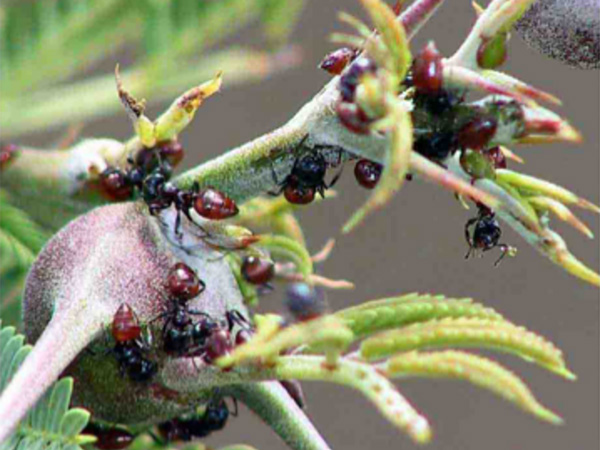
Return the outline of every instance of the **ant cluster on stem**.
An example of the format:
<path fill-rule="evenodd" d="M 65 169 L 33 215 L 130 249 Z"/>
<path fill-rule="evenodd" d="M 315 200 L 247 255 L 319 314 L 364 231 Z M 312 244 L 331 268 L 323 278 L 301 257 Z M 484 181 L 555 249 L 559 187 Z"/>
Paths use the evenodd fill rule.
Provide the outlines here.
<path fill-rule="evenodd" d="M 130 157 L 128 161 L 131 167 L 126 170 L 114 167 L 107 168 L 100 176 L 100 183 L 102 190 L 108 198 L 121 201 L 131 199 L 136 191 L 148 206 L 151 215 L 155 215 L 173 205 L 177 211 L 177 217 L 175 227 L 176 234 L 180 234 L 180 222 L 182 213 L 193 223 L 190 211 L 192 210 L 200 216 L 210 220 L 220 220 L 229 218 L 238 214 L 239 210 L 234 201 L 224 193 L 210 187 L 201 189 L 197 183 L 189 190 L 178 189 L 170 180 L 174 164 L 180 161 L 183 156 L 183 150 L 177 142 L 167 144 L 140 151 L 135 159 Z"/>
<path fill-rule="evenodd" d="M 441 165 L 443 160 L 458 153 L 461 166 L 472 178 L 472 183 L 477 179 L 494 176 L 495 169 L 507 167 L 506 157 L 499 146 L 489 146 L 498 126 L 497 119 L 486 114 L 470 116 L 466 121 L 457 114 L 464 99 L 464 94 L 458 90 L 444 87 L 442 57 L 431 41 L 415 57 L 412 65 L 401 85 L 401 89 L 411 95 L 415 105 L 415 114 L 424 114 L 434 123 L 425 134 L 419 134 L 417 126 L 413 146 L 414 151 Z M 333 75 L 339 76 L 339 98 L 336 108 L 338 119 L 347 129 L 356 134 L 368 134 L 372 132 L 370 126 L 379 118 L 365 111 L 357 101 L 357 90 L 364 79 L 377 74 L 378 68 L 374 61 L 357 50 L 344 47 L 327 55 L 321 63 L 320 67 Z M 515 249 L 499 242 L 501 230 L 492 210 L 476 202 L 479 211 L 477 217 L 468 220 L 465 226 L 465 232 L 469 249 L 467 259 L 478 250 L 485 251 L 498 247 L 503 251 L 496 264 L 507 254 L 513 254 Z M 375 162 L 363 159 L 356 163 L 354 173 L 359 184 L 368 189 L 374 189 L 379 181 L 383 167 Z M 410 180 L 413 175 L 407 174 L 406 178 Z M 469 229 L 474 226 L 473 234 Z"/>

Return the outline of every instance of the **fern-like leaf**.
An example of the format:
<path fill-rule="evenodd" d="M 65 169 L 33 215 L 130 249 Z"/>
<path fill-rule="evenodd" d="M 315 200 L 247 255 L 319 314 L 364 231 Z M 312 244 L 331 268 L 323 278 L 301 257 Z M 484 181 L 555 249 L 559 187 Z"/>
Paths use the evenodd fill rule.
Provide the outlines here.
<path fill-rule="evenodd" d="M 23 211 L 9 203 L 9 199 L 8 194 L 0 190 L 0 208 L 3 212 L 0 216 L 0 255 L 1 259 L 0 268 L 0 272 L 16 266 L 17 267 L 28 268 L 31 263 L 46 241 L 48 237 L 47 233 L 43 230 Z"/>
<path fill-rule="evenodd" d="M 524 328 L 503 320 L 489 320 L 477 318 L 448 318 L 440 320 L 432 320 L 422 323 L 416 323 L 402 328 L 380 333 L 365 340 L 361 343 L 360 350 L 361 356 L 369 360 L 379 359 L 395 353 L 417 350 L 442 347 L 486 348 L 514 354 L 567 378 L 571 379 L 576 378 L 566 367 L 562 352 L 550 342 L 538 335 Z"/>
<path fill-rule="evenodd" d="M 491 320 L 501 320 L 502 316 L 491 308 L 486 307 L 467 298 L 459 299 L 453 299 L 438 295 L 412 293 L 401 296 L 367 302 L 336 312 L 337 316 L 345 321 L 350 328 L 356 335 L 361 336 L 418 322 L 449 317 L 474 317 Z"/>
<path fill-rule="evenodd" d="M 395 377 L 417 376 L 422 377 L 463 379 L 490 391 L 503 398 L 515 404 L 524 410 L 533 414 L 543 420 L 557 424 L 563 423 L 561 418 L 538 402 L 524 382 L 517 376 L 499 364 L 487 358 L 459 351 L 444 351 L 427 353 L 413 352 L 396 356 L 387 361 L 383 369 L 388 376 Z"/>
<path fill-rule="evenodd" d="M 37 254 L 48 238 L 48 234 L 43 230 L 23 211 L 9 203 L 9 195 L 0 189 L 0 311 L 3 319 L 11 323 L 15 323 L 20 311 L 20 300 L 26 275 Z"/>
<path fill-rule="evenodd" d="M 0 445 L 0 450 L 34 449 L 45 450 L 81 450 L 81 446 L 95 441 L 95 437 L 80 434 L 89 422 L 90 412 L 80 408 L 69 408 L 73 385 L 73 379 L 67 376 L 55 383 L 18 426 L 14 433 Z M 0 359 L 2 363 L 0 367 L 0 394 L 4 391 L 10 380 L 33 347 L 24 344 L 24 336 L 17 334 L 14 327 L 0 328 Z"/>

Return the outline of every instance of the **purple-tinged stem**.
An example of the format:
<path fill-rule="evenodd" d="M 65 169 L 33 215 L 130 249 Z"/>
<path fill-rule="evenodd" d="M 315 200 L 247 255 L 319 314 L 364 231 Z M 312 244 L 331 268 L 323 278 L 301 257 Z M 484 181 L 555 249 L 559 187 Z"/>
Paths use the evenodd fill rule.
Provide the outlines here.
<path fill-rule="evenodd" d="M 58 379 L 60 375 L 85 347 L 103 331 L 103 318 L 102 309 L 98 308 L 95 314 L 91 314 L 91 308 L 86 307 L 86 300 L 81 300 L 77 306 L 59 312 L 52 319 L 31 352 L 8 385 L 0 398 L 0 442 L 4 441 L 14 430 L 17 425 L 44 394 L 49 387 Z"/>
<path fill-rule="evenodd" d="M 400 20 L 405 29 L 407 36 L 411 37 L 415 35 L 423 25 L 427 22 L 444 0 L 415 0 L 400 16 Z"/>

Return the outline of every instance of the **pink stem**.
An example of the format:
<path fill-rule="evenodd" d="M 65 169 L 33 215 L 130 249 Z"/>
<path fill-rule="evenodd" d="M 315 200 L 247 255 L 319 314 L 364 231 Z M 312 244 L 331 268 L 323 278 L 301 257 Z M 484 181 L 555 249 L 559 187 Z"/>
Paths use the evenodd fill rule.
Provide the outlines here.
<path fill-rule="evenodd" d="M 400 20 L 406 31 L 406 34 L 410 37 L 414 36 L 418 31 L 429 19 L 444 0 L 417 0 L 409 6 L 400 16 Z"/>
<path fill-rule="evenodd" d="M 19 423 L 67 367 L 86 346 L 103 330 L 102 315 L 99 311 L 93 317 L 88 310 L 85 315 L 80 314 L 84 308 L 75 307 L 65 311 L 57 312 L 50 322 L 26 359 L 12 379 L 0 398 L 0 443 L 7 439 Z M 81 307 L 86 303 L 82 300 Z"/>

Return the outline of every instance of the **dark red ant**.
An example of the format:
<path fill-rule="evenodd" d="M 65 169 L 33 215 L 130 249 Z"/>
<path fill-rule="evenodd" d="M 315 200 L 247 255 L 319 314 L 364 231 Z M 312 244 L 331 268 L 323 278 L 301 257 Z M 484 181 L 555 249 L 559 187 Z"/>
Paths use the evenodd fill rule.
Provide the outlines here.
<path fill-rule="evenodd" d="M 162 332 L 164 349 L 167 353 L 186 354 L 193 346 L 203 346 L 212 329 L 216 326 L 208 314 L 198 311 L 189 308 L 188 301 L 202 293 L 205 288 L 205 284 L 188 265 L 180 262 L 175 264 L 171 269 L 167 278 L 167 288 L 172 300 L 169 310 L 154 318 L 153 321 L 161 318 L 166 317 Z M 191 315 L 203 316 L 197 323 L 193 323 Z"/>
<path fill-rule="evenodd" d="M 299 321 L 305 321 L 314 319 L 324 314 L 327 310 L 327 304 L 323 290 L 318 287 L 313 287 L 306 283 L 299 282 L 290 284 L 287 289 L 285 302 L 286 306 L 294 318 Z"/>
<path fill-rule="evenodd" d="M 363 187 L 367 189 L 373 189 L 377 184 L 380 178 L 383 167 L 382 165 L 372 161 L 365 159 L 361 159 L 356 163 L 354 171 L 355 177 L 358 183 Z"/>
<path fill-rule="evenodd" d="M 319 68 L 323 69 L 332 75 L 340 75 L 350 61 L 351 62 L 356 56 L 356 51 L 347 47 L 343 47 L 326 55 L 324 59 L 320 62 Z"/>
<path fill-rule="evenodd" d="M 180 300 L 186 301 L 191 299 L 203 292 L 205 288 L 205 284 L 189 266 L 181 262 L 177 262 L 171 269 L 167 278 L 167 288 L 170 294 Z"/>
<path fill-rule="evenodd" d="M 474 118 L 463 126 L 459 131 L 457 137 L 458 143 L 462 148 L 480 149 L 484 148 L 494 136 L 497 128 L 497 119 L 493 117 L 479 116 Z"/>
<path fill-rule="evenodd" d="M 100 176 L 100 183 L 103 190 L 109 198 L 120 201 L 130 199 L 136 189 L 148 207 L 151 214 L 155 215 L 174 204 L 177 213 L 175 232 L 179 235 L 181 212 L 193 223 L 190 213 L 191 208 L 202 217 L 212 220 L 222 220 L 236 215 L 239 211 L 234 201 L 225 194 L 213 188 L 200 189 L 198 183 L 194 184 L 191 190 L 181 190 L 169 181 L 172 173 L 171 161 L 178 162 L 182 156 L 182 151 L 172 146 L 167 149 L 172 153 L 159 152 L 152 149 L 147 149 L 140 152 L 135 159 L 129 158 L 128 162 L 132 167 L 126 171 L 116 168 L 108 168 Z"/>
<path fill-rule="evenodd" d="M 147 381 L 153 377 L 157 370 L 156 363 L 147 359 L 144 355 L 147 345 L 141 339 L 141 328 L 137 317 L 134 311 L 126 302 L 120 305 L 114 316 L 112 324 L 112 335 L 116 343 L 113 352 L 120 366 L 120 370 L 122 375 L 126 374 L 131 380 L 140 382 Z"/>
<path fill-rule="evenodd" d="M 469 246 L 469 251 L 464 258 L 469 258 L 473 252 L 478 250 L 485 252 L 497 247 L 501 249 L 501 255 L 496 261 L 494 265 L 498 265 L 500 262 L 512 249 L 509 245 L 500 243 L 499 242 L 502 232 L 499 224 L 495 217 L 495 213 L 483 205 L 479 205 L 479 212 L 477 217 L 470 219 L 465 226 L 465 237 Z M 472 234 L 470 228 L 473 227 Z"/>
<path fill-rule="evenodd" d="M 213 402 L 208 404 L 205 411 L 201 416 L 188 419 L 175 419 L 162 423 L 158 427 L 159 433 L 164 440 L 168 442 L 179 441 L 189 441 L 198 438 L 206 437 L 212 433 L 224 429 L 230 414 L 229 408 L 224 400 L 222 399 L 217 402 Z M 237 415 L 237 405 L 236 412 L 231 415 Z"/>
<path fill-rule="evenodd" d="M 202 355 L 205 361 L 210 364 L 215 360 L 230 353 L 233 349 L 234 345 L 241 345 L 250 340 L 252 332 L 251 325 L 245 317 L 237 310 L 231 310 L 226 312 L 226 323 L 223 324 L 224 326 L 214 328 L 206 341 L 205 347 Z M 231 334 L 236 324 L 241 328 L 237 332 L 233 344 L 231 338 Z"/>
<path fill-rule="evenodd" d="M 287 201 L 293 204 L 307 204 L 313 201 L 316 193 L 318 193 L 324 198 L 326 189 L 333 187 L 341 175 L 341 170 L 328 185 L 324 180 L 328 166 L 326 159 L 319 150 L 315 150 L 304 155 L 298 156 L 294 162 L 291 172 L 282 182 L 278 182 L 275 171 L 272 172 L 275 183 L 280 186 L 280 190 L 272 195 L 278 195 L 283 193 Z M 339 159 L 341 162 L 341 151 L 340 149 Z"/>
<path fill-rule="evenodd" d="M 97 439 L 93 444 L 95 448 L 102 450 L 119 450 L 127 448 L 134 441 L 135 436 L 125 429 L 119 428 L 102 427 L 95 424 L 91 423 L 86 426 L 82 434 L 94 435 Z"/>
<path fill-rule="evenodd" d="M 247 282 L 256 285 L 263 285 L 270 282 L 273 278 L 275 274 L 275 266 L 272 261 L 253 256 L 247 256 L 242 260 L 241 269 L 241 275 Z"/>
<path fill-rule="evenodd" d="M 236 204 L 232 199 L 222 192 L 212 188 L 207 188 L 199 191 L 196 184 L 195 187 L 195 193 L 193 197 L 193 208 L 196 213 L 205 218 L 212 220 L 220 220 L 232 217 L 238 214 L 239 210 Z"/>
<path fill-rule="evenodd" d="M 443 73 L 442 58 L 433 42 L 429 42 L 415 57 L 412 68 L 412 83 L 418 92 L 433 94 L 437 93 L 442 89 L 443 79 Z"/>
<path fill-rule="evenodd" d="M 358 105 L 350 102 L 341 101 L 336 104 L 336 111 L 339 121 L 350 131 L 356 134 L 361 134 L 365 135 L 370 133 L 370 125 L 372 121 Z"/>

